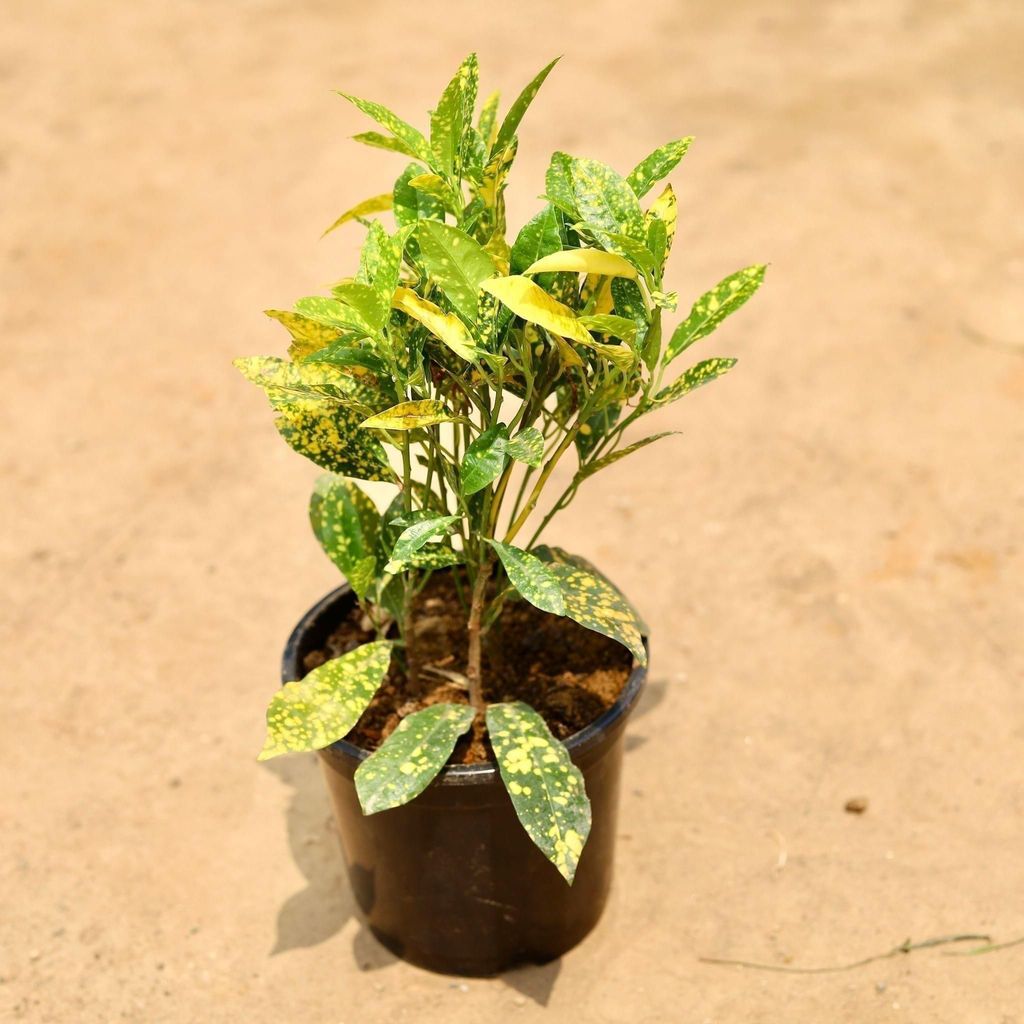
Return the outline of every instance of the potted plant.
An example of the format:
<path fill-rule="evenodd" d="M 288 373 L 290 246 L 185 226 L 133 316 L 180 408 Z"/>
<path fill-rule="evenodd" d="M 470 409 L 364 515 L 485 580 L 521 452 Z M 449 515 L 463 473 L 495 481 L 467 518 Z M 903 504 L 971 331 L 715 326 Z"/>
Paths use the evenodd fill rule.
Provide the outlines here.
<path fill-rule="evenodd" d="M 588 479 L 666 433 L 625 440 L 635 423 L 730 370 L 734 358 L 705 358 L 676 375 L 677 359 L 752 295 L 764 277 L 762 265 L 740 270 L 700 297 L 669 336 L 661 322 L 677 305 L 662 276 L 676 229 L 676 199 L 670 184 L 645 204 L 649 191 L 675 168 L 692 141 L 686 137 L 657 148 L 624 177 L 599 161 L 554 153 L 546 174 L 542 207 L 514 236 L 507 237 L 504 195 L 521 119 L 555 62 L 537 74 L 500 120 L 497 93 L 477 107 L 478 64 L 471 54 L 443 90 L 425 135 L 380 104 L 345 96 L 383 129 L 355 136 L 360 142 L 401 154 L 408 162 L 392 188 L 351 208 L 329 230 L 356 220 L 368 230 L 355 274 L 286 311 L 267 311 L 291 333 L 289 358 L 241 358 L 236 365 L 270 399 L 279 432 L 290 446 L 324 469 L 308 506 L 314 534 L 347 581 L 302 618 L 284 652 L 284 685 L 269 702 L 263 759 L 295 751 L 320 751 L 356 896 L 378 938 L 405 958 L 433 969 L 479 975 L 557 956 L 580 940 L 598 920 L 610 883 L 622 729 L 644 681 L 647 652 L 644 624 L 630 602 L 584 558 L 538 543 L 549 520 L 572 501 Z M 557 494 L 548 495 L 556 467 L 573 461 L 575 469 Z M 372 482 L 379 504 L 355 481 Z M 377 218 L 388 210 L 395 220 L 390 230 Z"/>

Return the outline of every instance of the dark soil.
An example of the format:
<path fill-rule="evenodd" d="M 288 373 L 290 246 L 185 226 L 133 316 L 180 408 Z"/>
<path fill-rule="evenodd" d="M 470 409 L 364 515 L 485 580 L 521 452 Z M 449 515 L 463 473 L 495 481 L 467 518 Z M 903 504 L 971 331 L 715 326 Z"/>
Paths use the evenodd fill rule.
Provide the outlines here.
<path fill-rule="evenodd" d="M 564 617 L 550 615 L 521 600 L 509 600 L 485 638 L 483 663 L 484 691 L 487 702 L 522 700 L 539 711 L 556 737 L 565 739 L 591 723 L 616 701 L 628 678 L 633 658 L 621 645 Z M 435 573 L 415 602 L 413 615 L 415 682 L 410 682 L 403 656 L 393 658 L 390 672 L 369 706 L 346 739 L 364 749 L 375 750 L 407 715 L 439 702 L 468 703 L 468 694 L 461 678 L 466 668 L 466 611 L 460 601 L 451 573 Z M 335 628 L 321 649 L 310 652 L 303 661 L 307 671 L 374 638 L 355 605 L 346 619 Z M 493 759 L 479 724 L 456 747 L 450 763 L 477 763 Z"/>

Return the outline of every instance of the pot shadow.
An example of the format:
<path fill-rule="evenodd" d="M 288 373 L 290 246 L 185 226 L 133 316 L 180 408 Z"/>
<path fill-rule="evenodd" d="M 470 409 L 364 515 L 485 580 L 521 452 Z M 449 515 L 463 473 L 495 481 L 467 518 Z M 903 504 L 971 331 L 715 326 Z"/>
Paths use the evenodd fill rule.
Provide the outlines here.
<path fill-rule="evenodd" d="M 504 973 L 500 977 L 508 986 L 542 1007 L 547 1007 L 562 966 L 562 959 L 558 958 L 546 964 L 523 967 Z"/>
<path fill-rule="evenodd" d="M 332 811 L 315 756 L 268 760 L 262 765 L 292 789 L 286 814 L 287 835 L 292 858 L 306 880 L 306 886 L 286 899 L 277 913 L 276 935 L 271 955 L 319 944 L 336 935 L 356 912 L 355 902 L 339 864 L 339 855 Z"/>
<path fill-rule="evenodd" d="M 376 940 L 363 922 L 345 872 L 336 823 L 316 755 L 272 760 L 261 764 L 291 789 L 286 816 L 286 829 L 292 858 L 307 882 L 305 887 L 287 898 L 278 911 L 274 944 L 270 952 L 271 957 L 291 950 L 315 946 L 335 936 L 353 917 L 359 922 L 359 929 L 353 939 L 353 957 L 361 971 L 377 970 L 395 963 L 397 958 Z"/>
<path fill-rule="evenodd" d="M 650 679 L 646 682 L 631 718 L 631 724 L 651 713 L 665 700 L 668 692 L 668 681 L 665 677 L 658 679 Z M 647 742 L 648 736 L 636 733 L 631 727 L 625 736 L 624 751 L 628 754 L 642 746 Z"/>

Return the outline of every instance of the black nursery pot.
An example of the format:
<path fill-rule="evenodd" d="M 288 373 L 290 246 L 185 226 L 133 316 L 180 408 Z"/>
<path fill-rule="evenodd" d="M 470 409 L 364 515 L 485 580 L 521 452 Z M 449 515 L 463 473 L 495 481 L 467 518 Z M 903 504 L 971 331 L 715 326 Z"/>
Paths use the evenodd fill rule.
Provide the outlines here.
<path fill-rule="evenodd" d="M 352 776 L 367 752 L 342 739 L 319 753 L 338 823 L 351 886 L 371 930 L 384 946 L 409 962 L 434 971 L 464 975 L 492 975 L 524 963 L 546 963 L 571 949 L 593 929 L 605 906 L 611 883 L 625 723 L 642 690 L 647 670 L 636 666 L 617 702 L 596 720 L 565 742 L 575 764 L 581 769 L 592 808 L 593 824 L 571 887 L 530 840 L 520 825 L 494 763 L 447 766 L 421 796 L 404 806 L 365 817 L 358 802 Z M 288 640 L 281 669 L 284 682 L 302 678 L 304 656 L 322 645 L 354 597 L 345 585 L 323 598 L 301 619 Z"/>

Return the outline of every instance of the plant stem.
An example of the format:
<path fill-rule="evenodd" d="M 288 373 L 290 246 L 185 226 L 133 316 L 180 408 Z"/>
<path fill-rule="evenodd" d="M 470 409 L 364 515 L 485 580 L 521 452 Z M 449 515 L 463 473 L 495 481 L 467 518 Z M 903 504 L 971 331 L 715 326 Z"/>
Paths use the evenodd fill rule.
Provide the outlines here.
<path fill-rule="evenodd" d="M 466 675 L 468 681 L 470 702 L 475 709 L 481 722 L 486 706 L 483 696 L 481 664 L 482 660 L 481 629 L 481 622 L 486 596 L 487 587 L 490 577 L 493 563 L 489 557 L 485 557 L 479 567 L 472 594 L 467 628 L 468 634 L 468 653 Z"/>

